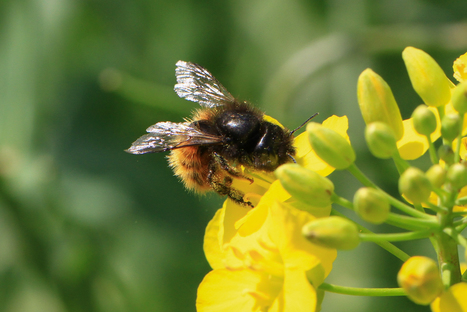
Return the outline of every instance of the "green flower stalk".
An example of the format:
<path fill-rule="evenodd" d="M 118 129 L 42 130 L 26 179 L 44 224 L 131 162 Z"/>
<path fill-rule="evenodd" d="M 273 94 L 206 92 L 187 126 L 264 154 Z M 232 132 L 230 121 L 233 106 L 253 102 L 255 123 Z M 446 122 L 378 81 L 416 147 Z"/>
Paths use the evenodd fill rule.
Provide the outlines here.
<path fill-rule="evenodd" d="M 434 260 L 426 257 L 419 256 L 415 256 L 406 261 L 399 272 L 397 277 L 398 283 L 405 291 L 410 299 L 416 303 L 423 305 L 429 305 L 434 299 L 440 295 L 444 288 L 438 268 Z"/>
<path fill-rule="evenodd" d="M 365 133 L 365 138 L 368 146 L 372 154 L 376 157 L 383 159 L 387 159 L 392 157 L 397 150 L 396 140 L 394 132 L 386 123 L 382 122 L 373 122 L 366 126 Z"/>
<path fill-rule="evenodd" d="M 423 135 L 428 136 L 432 134 L 436 130 L 437 124 L 436 116 L 432 111 L 428 109 L 426 105 L 421 105 L 416 108 L 412 114 L 412 120 L 415 130 L 419 133 Z"/>
<path fill-rule="evenodd" d="M 389 85 L 378 75 L 370 69 L 365 69 L 358 78 L 357 92 L 360 109 L 365 122 L 368 126 L 371 122 L 380 121 L 389 125 L 394 132 L 397 141 L 402 137 L 404 131 L 400 111 Z"/>
<path fill-rule="evenodd" d="M 296 164 L 285 164 L 277 169 L 275 172 L 276 177 L 278 178 L 285 190 L 297 199 L 303 202 L 312 204 L 313 206 L 320 207 L 328 207 L 331 203 L 331 196 L 334 191 L 334 185 L 330 180 L 313 171 Z"/>
<path fill-rule="evenodd" d="M 372 188 L 365 187 L 360 189 L 355 193 L 353 201 L 354 208 L 357 213 L 363 220 L 376 224 L 380 224 L 386 221 L 389 215 L 390 210 L 390 206 L 388 201 L 385 195 L 380 191 L 376 189 Z"/>
<path fill-rule="evenodd" d="M 333 248 L 341 250 L 348 250 L 356 248 L 360 242 L 358 227 L 351 221 L 338 216 L 332 216 L 327 218 L 318 219 L 310 222 L 305 225 L 302 230 L 303 235 L 311 242 L 320 246 L 328 248 Z"/>
<path fill-rule="evenodd" d="M 356 158 L 355 151 L 347 140 L 334 130 L 325 127 L 318 123 L 312 122 L 307 125 L 307 131 L 310 144 L 313 149 L 318 156 L 332 167 L 342 170 L 347 168 L 352 165 Z"/>
<path fill-rule="evenodd" d="M 430 182 L 423 172 L 419 169 L 414 167 L 410 167 L 402 174 L 399 180 L 399 192 L 403 195 L 414 204 L 419 204 L 427 201 L 430 195 L 432 190 L 432 186 Z"/>
<path fill-rule="evenodd" d="M 431 106 L 438 107 L 446 104 L 450 101 L 451 95 L 449 81 L 443 71 L 434 59 L 424 51 L 411 47 L 406 47 L 402 54 L 413 88 L 423 100 L 426 105 Z"/>

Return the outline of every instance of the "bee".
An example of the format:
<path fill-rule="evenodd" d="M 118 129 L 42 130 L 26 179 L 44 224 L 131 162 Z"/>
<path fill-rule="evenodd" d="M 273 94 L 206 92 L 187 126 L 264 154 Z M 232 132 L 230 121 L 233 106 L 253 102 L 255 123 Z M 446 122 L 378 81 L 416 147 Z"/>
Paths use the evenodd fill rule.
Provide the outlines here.
<path fill-rule="evenodd" d="M 253 207 L 253 203 L 244 200 L 244 193 L 232 187 L 233 179 L 243 179 L 253 183 L 253 179 L 245 175 L 239 170 L 240 166 L 266 172 L 272 172 L 281 165 L 290 162 L 295 162 L 295 149 L 293 145 L 294 132 L 307 123 L 315 114 L 299 127 L 292 131 L 265 119 L 264 113 L 247 102 L 237 100 L 227 90 L 209 71 L 197 64 L 178 60 L 175 71 L 177 82 L 174 89 L 179 97 L 198 103 L 202 107 L 194 112 L 192 118 L 180 123 L 167 121 L 157 123 L 146 129 L 147 133 L 136 140 L 126 152 L 133 154 L 155 153 L 170 151 L 169 164 L 188 189 L 201 193 L 212 190 L 223 196 L 227 196 L 237 204 Z"/>

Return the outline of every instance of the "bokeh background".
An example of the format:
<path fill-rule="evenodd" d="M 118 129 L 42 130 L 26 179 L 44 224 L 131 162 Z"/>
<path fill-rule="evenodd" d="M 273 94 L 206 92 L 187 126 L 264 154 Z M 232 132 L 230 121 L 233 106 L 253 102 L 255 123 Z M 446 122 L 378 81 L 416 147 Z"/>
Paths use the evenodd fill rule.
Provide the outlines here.
<path fill-rule="evenodd" d="M 448 76 L 452 78 L 452 62 L 467 50 L 467 2 L 462 0 L 383 0 L 379 1 L 345 0 L 234 0 L 230 1 L 158 0 L 1 0 L 0 5 L 0 311 L 15 312 L 85 312 L 194 311 L 197 286 L 209 269 L 202 250 L 204 228 L 224 200 L 215 194 L 201 197 L 188 193 L 173 175 L 163 154 L 136 156 L 123 152 L 149 126 L 159 121 L 181 121 L 198 105 L 181 99 L 173 92 L 175 64 L 179 59 L 203 64 L 237 97 L 251 101 L 290 128 L 294 128 L 315 112 L 319 112 L 318 122 L 333 114 L 349 116 L 349 134 L 358 154 L 357 164 L 386 190 L 396 193 L 396 178 L 391 161 L 377 160 L 370 156 L 363 140 L 363 122 L 356 99 L 356 82 L 361 71 L 370 66 L 390 84 L 405 119 L 421 101 L 411 87 L 401 56 L 403 48 L 410 45 L 425 50 L 437 60 Z M 396 274 L 401 264 L 399 260 L 371 244 L 365 242 L 357 250 L 340 253 L 328 281 L 340 285 L 362 287 L 396 287 Z M 416 306 L 404 298 L 365 298 L 327 294 L 322 311 L 429 311 L 427 307 Z M 350 199 L 359 185 L 349 174 L 337 172 L 331 176 L 339 193 Z M 434 255 L 428 242 L 398 244 L 411 254 Z M 381 225 L 373 230 L 380 232 L 396 230 Z M 417 162 L 424 167 L 426 160 Z"/>

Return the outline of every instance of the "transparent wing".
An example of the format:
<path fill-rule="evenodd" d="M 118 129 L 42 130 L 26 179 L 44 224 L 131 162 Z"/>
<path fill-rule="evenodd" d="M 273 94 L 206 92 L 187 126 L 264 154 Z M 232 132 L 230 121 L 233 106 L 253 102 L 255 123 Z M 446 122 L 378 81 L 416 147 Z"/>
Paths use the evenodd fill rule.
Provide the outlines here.
<path fill-rule="evenodd" d="M 132 154 L 139 154 L 163 152 L 177 148 L 192 146 L 207 145 L 218 144 L 222 142 L 222 138 L 218 136 L 206 134 L 193 127 L 188 123 L 160 122 L 145 129 L 148 133 L 139 138 L 125 151 Z"/>
<path fill-rule="evenodd" d="M 202 106 L 211 108 L 217 106 L 224 105 L 235 101 L 235 99 L 219 81 L 208 71 L 199 65 L 193 63 L 182 61 L 178 61 L 176 64 L 176 75 L 177 83 L 174 88 L 179 97 L 192 101 L 197 102 Z"/>

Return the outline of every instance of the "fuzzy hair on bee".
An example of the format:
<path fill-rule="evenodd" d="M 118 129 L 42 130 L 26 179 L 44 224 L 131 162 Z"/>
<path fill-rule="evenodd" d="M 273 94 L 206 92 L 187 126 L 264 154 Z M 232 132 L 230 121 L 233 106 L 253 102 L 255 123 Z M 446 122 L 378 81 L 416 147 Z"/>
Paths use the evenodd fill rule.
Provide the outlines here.
<path fill-rule="evenodd" d="M 264 119 L 264 113 L 247 102 L 235 99 L 209 71 L 197 64 L 178 60 L 176 64 L 176 75 L 177 83 L 173 89 L 182 98 L 199 103 L 201 108 L 195 111 L 192 117 L 180 123 L 170 122 L 159 122 L 149 127 L 146 134 L 137 139 L 126 151 L 132 154 L 156 153 L 170 151 L 169 163 L 175 173 L 183 182 L 186 188 L 201 193 L 212 190 L 223 196 L 227 196 L 237 204 L 253 207 L 252 203 L 244 200 L 244 193 L 232 187 L 233 179 L 242 179 L 253 182 L 252 178 L 245 175 L 239 170 L 240 166 L 258 171 L 271 172 L 281 165 L 290 162 L 294 162 L 295 150 L 293 146 L 293 133 L 302 126 L 292 131 Z"/>

